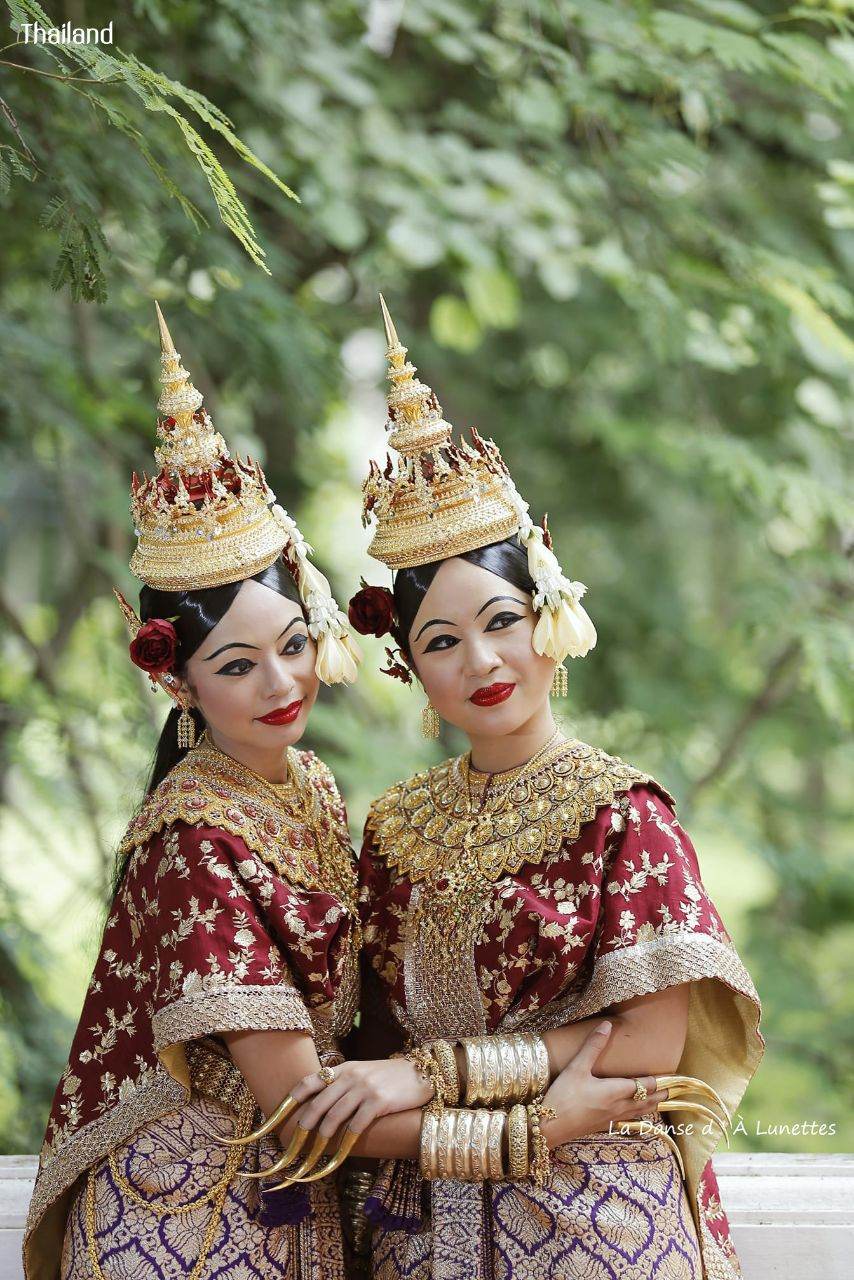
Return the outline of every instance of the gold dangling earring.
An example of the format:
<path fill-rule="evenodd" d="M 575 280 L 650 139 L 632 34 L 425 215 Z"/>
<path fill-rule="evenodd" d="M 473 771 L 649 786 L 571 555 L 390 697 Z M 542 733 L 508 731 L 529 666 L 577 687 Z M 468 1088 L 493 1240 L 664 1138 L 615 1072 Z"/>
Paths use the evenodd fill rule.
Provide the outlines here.
<path fill-rule="evenodd" d="M 190 750 L 195 746 L 196 738 L 196 725 L 188 707 L 183 707 L 177 723 L 177 745 L 180 750 Z"/>
<path fill-rule="evenodd" d="M 425 738 L 430 739 L 438 739 L 440 732 L 440 718 L 438 713 L 429 700 L 427 704 L 422 710 L 422 733 Z"/>
<path fill-rule="evenodd" d="M 550 692 L 553 697 L 566 697 L 568 694 L 568 674 L 565 667 L 561 664 L 558 664 L 555 669 Z"/>

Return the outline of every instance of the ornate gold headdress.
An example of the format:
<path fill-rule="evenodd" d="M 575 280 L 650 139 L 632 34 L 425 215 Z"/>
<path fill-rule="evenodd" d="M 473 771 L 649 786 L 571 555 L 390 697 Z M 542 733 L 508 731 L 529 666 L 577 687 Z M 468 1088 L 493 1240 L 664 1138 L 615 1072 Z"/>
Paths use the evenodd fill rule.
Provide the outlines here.
<path fill-rule="evenodd" d="M 388 418 L 389 443 L 401 456 L 396 470 L 390 455 L 383 471 L 372 461 L 364 489 L 363 524 L 373 517 L 377 527 L 368 553 L 394 570 L 445 559 L 517 535 L 527 551 L 529 572 L 535 585 L 533 604 L 539 615 L 533 638 L 534 650 L 560 663 L 568 656 L 584 656 L 596 643 L 596 630 L 580 602 L 586 588 L 583 583 L 567 580 L 554 554 L 547 530 L 534 525 L 495 444 L 471 428 L 471 442 L 456 443 L 433 390 L 415 377 L 416 371 L 400 341 L 384 300 L 379 296 L 388 346 L 389 371 Z M 351 621 L 360 614 L 358 607 L 350 612 Z"/>
<path fill-rule="evenodd" d="M 129 566 L 134 574 L 154 589 L 191 591 L 242 581 L 258 573 L 283 555 L 293 576 L 308 616 L 308 630 L 317 645 L 316 674 L 327 683 L 352 682 L 361 654 L 347 631 L 347 619 L 337 606 L 325 577 L 309 562 L 310 549 L 292 518 L 278 505 L 258 462 L 233 456 L 202 405 L 203 400 L 182 364 L 159 306 L 155 303 L 160 331 L 163 390 L 158 401 L 157 473 L 153 477 L 133 475 L 131 489 L 132 511 L 138 542 Z M 135 638 L 142 624 L 127 601 L 117 592 L 122 610 Z"/>

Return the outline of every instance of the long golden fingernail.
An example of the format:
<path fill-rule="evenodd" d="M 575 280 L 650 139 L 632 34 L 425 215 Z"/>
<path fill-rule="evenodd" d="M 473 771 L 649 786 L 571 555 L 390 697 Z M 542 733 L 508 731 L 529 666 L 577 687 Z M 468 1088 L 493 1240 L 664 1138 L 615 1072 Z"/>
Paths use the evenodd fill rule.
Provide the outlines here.
<path fill-rule="evenodd" d="M 264 1178 L 276 1175 L 286 1169 L 292 1164 L 302 1149 L 313 1130 L 304 1128 L 301 1124 L 297 1123 L 290 1143 L 287 1149 L 279 1159 L 272 1165 L 256 1172 L 241 1174 L 240 1176 L 246 1178 Z"/>
<path fill-rule="evenodd" d="M 316 1166 L 334 1135 L 327 1137 L 318 1132 L 311 1149 L 302 1164 L 287 1178 L 269 1190 L 278 1190 L 283 1189 L 302 1179 L 304 1175 L 311 1172 Z"/>
<path fill-rule="evenodd" d="M 295 1180 L 302 1184 L 310 1183 L 328 1176 L 336 1171 L 347 1157 L 361 1135 L 347 1129 L 337 1150 L 331 1158 L 323 1168 L 307 1177 L 301 1177 Z"/>
<path fill-rule="evenodd" d="M 655 1109 L 661 1111 L 695 1111 L 704 1116 L 719 1127 L 729 1147 L 730 1139 L 727 1127 L 715 1113 L 701 1103 L 683 1101 L 669 1100 L 657 1104 Z"/>
<path fill-rule="evenodd" d="M 679 1097 L 691 1092 L 698 1093 L 719 1106 L 729 1125 L 732 1126 L 732 1116 L 720 1096 L 714 1088 L 698 1078 L 680 1075 L 668 1075 L 656 1077 L 656 1090 L 665 1088 L 671 1091 L 671 1096 Z"/>
<path fill-rule="evenodd" d="M 280 1126 L 299 1103 L 289 1094 L 279 1105 L 262 1126 L 245 1137 L 237 1138 L 226 1138 L 217 1140 L 224 1145 L 246 1145 L 259 1140 Z"/>

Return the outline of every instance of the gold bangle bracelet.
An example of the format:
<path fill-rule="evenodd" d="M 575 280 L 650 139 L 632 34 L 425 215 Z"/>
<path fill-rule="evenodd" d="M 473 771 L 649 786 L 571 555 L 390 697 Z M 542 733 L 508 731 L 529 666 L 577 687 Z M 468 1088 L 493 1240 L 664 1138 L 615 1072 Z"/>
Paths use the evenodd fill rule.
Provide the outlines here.
<path fill-rule="evenodd" d="M 436 1146 L 437 1157 L 436 1162 L 436 1176 L 440 1179 L 445 1179 L 453 1176 L 450 1159 L 452 1154 L 451 1145 L 454 1130 L 453 1117 L 455 1113 L 449 1109 L 445 1109 L 439 1118 Z"/>
<path fill-rule="evenodd" d="M 454 1156 L 454 1176 L 463 1181 L 472 1181 L 472 1125 L 476 1111 L 464 1109 L 454 1112 L 455 1126 L 453 1146 Z"/>
<path fill-rule="evenodd" d="M 437 1175 L 437 1144 L 439 1125 L 439 1118 L 436 1113 L 428 1108 L 423 1108 L 422 1113 L 419 1148 L 419 1166 L 422 1176 L 427 1179 L 435 1179 Z"/>
<path fill-rule="evenodd" d="M 472 1179 L 476 1181 L 485 1181 L 488 1176 L 488 1134 L 490 1119 L 490 1112 L 484 1109 L 474 1111 L 471 1133 L 472 1163 Z"/>
<path fill-rule="evenodd" d="M 501 1055 L 499 1043 L 496 1037 L 487 1036 L 479 1039 L 483 1068 L 484 1105 L 490 1107 L 496 1104 L 500 1097 L 501 1067 Z"/>
<path fill-rule="evenodd" d="M 487 1163 L 489 1179 L 493 1181 L 500 1181 L 505 1179 L 503 1144 L 507 1115 L 503 1110 L 489 1111 L 489 1124 L 487 1134 Z"/>
<path fill-rule="evenodd" d="M 508 1144 L 508 1177 L 515 1180 L 527 1178 L 529 1173 L 528 1115 L 525 1105 L 517 1103 L 510 1110 L 507 1122 Z"/>
<path fill-rule="evenodd" d="M 534 1066 L 530 1097 L 535 1097 L 539 1094 L 546 1092 L 551 1081 L 551 1072 L 547 1048 L 542 1038 L 537 1035 L 529 1035 Z"/>
<path fill-rule="evenodd" d="M 450 1106 L 457 1106 L 460 1100 L 460 1083 L 457 1062 L 453 1044 L 446 1040 L 437 1040 L 431 1044 L 433 1055 L 439 1066 L 443 1086 L 444 1102 Z"/>
<path fill-rule="evenodd" d="M 519 1086 L 519 1063 L 514 1036 L 502 1036 L 493 1038 L 498 1064 L 498 1080 L 495 1101 L 500 1104 L 513 1099 Z"/>
<path fill-rule="evenodd" d="M 484 1092 L 482 1073 L 482 1061 L 478 1040 L 471 1038 L 466 1038 L 461 1041 L 464 1050 L 466 1071 L 466 1079 L 465 1102 L 467 1106 L 475 1105 L 482 1100 Z"/>
<path fill-rule="evenodd" d="M 508 1039 L 513 1053 L 515 1064 L 512 1087 L 507 1096 L 507 1101 L 513 1103 L 526 1100 L 531 1092 L 533 1069 L 532 1057 L 528 1050 L 526 1037 L 519 1034 L 512 1034 Z"/>

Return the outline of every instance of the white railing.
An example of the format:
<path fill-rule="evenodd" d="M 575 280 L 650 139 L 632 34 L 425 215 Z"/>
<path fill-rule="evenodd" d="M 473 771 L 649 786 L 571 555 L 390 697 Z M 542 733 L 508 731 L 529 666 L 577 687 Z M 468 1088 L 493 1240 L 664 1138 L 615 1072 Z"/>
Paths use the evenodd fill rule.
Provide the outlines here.
<path fill-rule="evenodd" d="M 746 1280 L 850 1280 L 854 1274 L 854 1155 L 723 1154 L 715 1157 L 714 1166 Z M 20 1250 L 22 1231 L 36 1166 L 33 1156 L 0 1157 L 0 1280 L 22 1280 Z"/>

